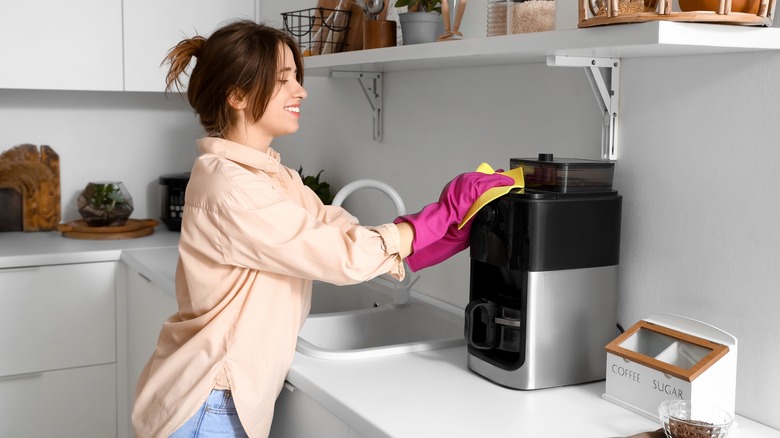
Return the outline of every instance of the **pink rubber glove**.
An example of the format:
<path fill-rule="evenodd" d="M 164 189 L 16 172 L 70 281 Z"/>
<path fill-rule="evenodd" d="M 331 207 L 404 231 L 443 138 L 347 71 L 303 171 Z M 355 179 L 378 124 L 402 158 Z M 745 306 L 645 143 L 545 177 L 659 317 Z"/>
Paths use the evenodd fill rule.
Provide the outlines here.
<path fill-rule="evenodd" d="M 469 221 L 463 228 L 459 229 L 457 225 L 451 225 L 443 238 L 413 253 L 405 259 L 411 271 L 415 272 L 430 266 L 438 264 L 469 247 L 470 239 L 470 232 L 473 221 Z"/>
<path fill-rule="evenodd" d="M 466 214 L 471 205 L 487 190 L 494 187 L 514 184 L 514 180 L 508 176 L 497 174 L 489 174 L 478 172 L 468 172 L 458 176 L 445 186 L 440 196 L 439 201 L 426 206 L 418 213 L 400 216 L 393 223 L 408 222 L 415 228 L 415 235 L 412 245 L 413 254 L 406 259 L 410 267 L 414 271 L 440 262 L 468 246 L 468 226 L 457 232 L 457 226 Z M 424 252 L 423 249 L 440 240 L 447 238 L 442 244 L 448 249 Z M 455 248 L 461 248 L 454 252 Z"/>

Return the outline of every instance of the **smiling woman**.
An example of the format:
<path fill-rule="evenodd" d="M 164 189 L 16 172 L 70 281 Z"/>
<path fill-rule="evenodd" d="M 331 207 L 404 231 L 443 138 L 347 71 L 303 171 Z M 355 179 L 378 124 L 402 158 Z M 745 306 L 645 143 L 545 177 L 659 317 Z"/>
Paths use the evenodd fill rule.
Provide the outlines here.
<path fill-rule="evenodd" d="M 208 136 L 196 142 L 201 154 L 194 162 L 185 194 L 175 283 L 178 311 L 164 323 L 155 350 L 139 378 L 132 418 L 136 436 L 199 437 L 268 436 L 274 407 L 295 353 L 296 340 L 310 309 L 313 279 L 333 284 L 357 284 L 387 273 L 398 281 L 404 278 L 403 258 L 409 257 L 411 269 L 424 269 L 449 257 L 467 247 L 468 230 L 456 226 L 475 199 L 493 186 L 510 184 L 512 178 L 475 172 L 459 175 L 445 188 L 439 200 L 417 214 L 400 217 L 394 222 L 372 227 L 361 226 L 355 217 L 339 206 L 326 205 L 305 185 L 297 171 L 283 165 L 280 154 L 270 146 L 274 138 L 298 131 L 301 103 L 308 95 L 302 85 L 303 76 L 301 56 L 294 41 L 282 31 L 249 21 L 239 21 L 223 27 L 207 38 L 198 36 L 182 41 L 171 50 L 166 60 L 170 65 L 167 89 L 181 87 L 180 78 L 194 61 L 186 94 Z"/>

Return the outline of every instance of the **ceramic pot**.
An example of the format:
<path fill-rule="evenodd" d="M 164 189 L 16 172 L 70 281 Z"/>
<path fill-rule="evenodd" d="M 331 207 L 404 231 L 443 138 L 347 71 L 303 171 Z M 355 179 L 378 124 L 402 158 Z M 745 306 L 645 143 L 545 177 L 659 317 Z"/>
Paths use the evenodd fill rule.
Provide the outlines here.
<path fill-rule="evenodd" d="M 115 227 L 125 225 L 133 210 L 132 198 L 122 182 L 106 181 L 108 182 L 89 182 L 77 199 L 78 211 L 88 226 L 99 227 Z"/>
<path fill-rule="evenodd" d="M 368 20 L 363 23 L 363 49 L 370 49 L 396 46 L 396 31 L 397 25 L 395 21 L 389 20 Z"/>
<path fill-rule="evenodd" d="M 434 12 L 408 12 L 399 14 L 399 19 L 401 26 L 401 31 L 403 38 L 403 44 L 406 45 L 435 42 L 439 34 L 442 27 L 441 23 L 443 22 L 441 14 Z"/>

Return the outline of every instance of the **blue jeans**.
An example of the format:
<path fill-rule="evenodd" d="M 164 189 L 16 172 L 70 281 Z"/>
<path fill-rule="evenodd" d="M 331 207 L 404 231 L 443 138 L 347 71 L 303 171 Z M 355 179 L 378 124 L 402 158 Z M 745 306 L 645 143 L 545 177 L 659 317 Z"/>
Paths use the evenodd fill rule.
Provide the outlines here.
<path fill-rule="evenodd" d="M 168 438 L 247 438 L 248 436 L 241 425 L 230 390 L 212 390 L 207 400 L 201 407 L 188 421 Z"/>

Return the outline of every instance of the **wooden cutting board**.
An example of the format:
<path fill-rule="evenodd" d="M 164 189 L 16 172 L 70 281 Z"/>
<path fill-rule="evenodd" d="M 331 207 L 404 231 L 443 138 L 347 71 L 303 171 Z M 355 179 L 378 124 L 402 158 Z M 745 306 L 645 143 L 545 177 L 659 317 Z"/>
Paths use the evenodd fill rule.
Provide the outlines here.
<path fill-rule="evenodd" d="M 64 237 L 76 239 L 97 240 L 114 240 L 138 238 L 153 234 L 154 228 L 159 225 L 159 221 L 152 219 L 143 219 L 141 220 L 129 219 L 125 225 L 114 227 L 92 227 L 87 225 L 85 221 L 80 220 L 58 225 L 57 230 L 61 232 Z"/>

